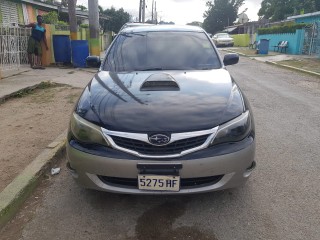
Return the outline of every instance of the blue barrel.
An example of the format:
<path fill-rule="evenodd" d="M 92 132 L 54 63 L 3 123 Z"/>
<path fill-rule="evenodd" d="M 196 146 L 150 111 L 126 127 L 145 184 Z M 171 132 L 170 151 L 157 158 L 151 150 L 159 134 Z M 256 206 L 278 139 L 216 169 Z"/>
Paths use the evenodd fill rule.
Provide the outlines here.
<path fill-rule="evenodd" d="M 58 63 L 71 63 L 71 49 L 70 40 L 69 36 L 65 35 L 53 35 L 53 45 L 55 62 Z"/>
<path fill-rule="evenodd" d="M 74 67 L 86 67 L 86 59 L 89 55 L 89 48 L 88 41 L 86 40 L 72 40 L 71 42 L 72 58 L 72 62 Z"/>
<path fill-rule="evenodd" d="M 262 39 L 260 40 L 259 49 L 259 54 L 268 54 L 269 46 L 269 40 L 267 39 Z"/>

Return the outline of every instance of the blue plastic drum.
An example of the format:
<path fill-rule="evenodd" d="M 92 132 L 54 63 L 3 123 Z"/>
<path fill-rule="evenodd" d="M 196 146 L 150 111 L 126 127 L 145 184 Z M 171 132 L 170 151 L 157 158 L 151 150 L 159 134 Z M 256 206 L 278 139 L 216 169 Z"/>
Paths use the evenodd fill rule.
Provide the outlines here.
<path fill-rule="evenodd" d="M 71 43 L 72 61 L 74 67 L 78 67 L 81 68 L 86 67 L 86 59 L 89 55 L 89 48 L 88 41 L 86 40 L 72 40 Z"/>
<path fill-rule="evenodd" d="M 58 63 L 71 63 L 71 50 L 70 39 L 68 35 L 53 35 L 53 46 L 55 62 Z"/>

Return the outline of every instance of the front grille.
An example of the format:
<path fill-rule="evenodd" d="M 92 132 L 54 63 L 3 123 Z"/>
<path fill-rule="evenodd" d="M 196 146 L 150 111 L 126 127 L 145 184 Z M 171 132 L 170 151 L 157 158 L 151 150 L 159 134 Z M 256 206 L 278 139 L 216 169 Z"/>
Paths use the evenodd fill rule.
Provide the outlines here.
<path fill-rule="evenodd" d="M 114 142 L 119 146 L 123 148 L 135 151 L 141 154 L 150 155 L 161 155 L 178 154 L 182 152 L 183 151 L 191 149 L 202 145 L 207 139 L 209 135 L 202 135 L 204 136 L 199 136 L 186 139 L 179 140 L 164 146 L 155 146 L 142 141 L 120 137 L 115 136 L 111 136 Z"/>
<path fill-rule="evenodd" d="M 216 175 L 218 176 L 214 176 L 195 178 L 181 178 L 180 181 L 181 189 L 187 189 L 199 187 L 202 187 L 215 184 L 221 180 L 223 176 L 224 175 Z M 102 176 L 98 176 L 100 180 L 106 184 L 121 187 L 134 188 L 138 188 L 138 182 L 137 178 L 121 178 Z"/>

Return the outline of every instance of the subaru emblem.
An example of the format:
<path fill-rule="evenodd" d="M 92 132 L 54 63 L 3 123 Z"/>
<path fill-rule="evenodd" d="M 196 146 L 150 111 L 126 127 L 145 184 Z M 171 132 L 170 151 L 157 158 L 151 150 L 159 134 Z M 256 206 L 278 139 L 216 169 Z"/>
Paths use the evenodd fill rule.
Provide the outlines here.
<path fill-rule="evenodd" d="M 170 137 L 167 136 L 162 134 L 154 134 L 149 137 L 149 141 L 152 145 L 161 146 L 168 144 L 170 141 Z"/>

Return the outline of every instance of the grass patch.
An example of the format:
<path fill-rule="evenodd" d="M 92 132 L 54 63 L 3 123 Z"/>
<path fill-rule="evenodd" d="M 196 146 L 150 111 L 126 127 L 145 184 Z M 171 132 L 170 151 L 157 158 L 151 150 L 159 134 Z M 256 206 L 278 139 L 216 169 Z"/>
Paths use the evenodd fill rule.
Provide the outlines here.
<path fill-rule="evenodd" d="M 56 92 L 55 90 L 51 88 L 46 88 L 48 89 L 38 89 L 41 91 L 38 91 L 34 92 L 31 96 L 31 102 L 36 103 L 40 103 L 38 104 L 44 103 L 48 103 L 53 101 Z"/>
<path fill-rule="evenodd" d="M 309 71 L 320 73 L 320 59 L 312 58 L 302 58 L 304 59 L 299 59 L 287 60 L 276 62 L 279 64 L 286 65 L 294 67 L 303 69 Z"/>
<path fill-rule="evenodd" d="M 270 50 L 268 54 L 257 54 L 257 50 L 256 49 L 244 48 L 236 48 L 231 51 L 233 51 L 237 53 L 243 54 L 250 57 L 255 57 L 272 56 L 279 55 L 279 53 L 275 52 L 270 52 Z"/>
<path fill-rule="evenodd" d="M 35 91 L 43 89 L 47 89 L 61 87 L 69 86 L 69 85 L 51 82 L 49 81 L 44 81 L 39 84 L 29 87 L 22 89 L 21 90 L 0 98 L 0 104 L 4 103 L 5 102 L 10 99 L 15 98 L 22 98 L 28 95 L 36 93 L 35 92 Z"/>
<path fill-rule="evenodd" d="M 41 82 L 41 83 L 32 87 L 26 88 L 19 91 L 13 94 L 12 94 L 11 98 L 20 98 L 33 93 L 38 89 L 46 89 L 58 87 L 65 86 L 64 84 L 60 84 L 51 82 L 49 81 L 44 81 L 46 82 Z"/>

